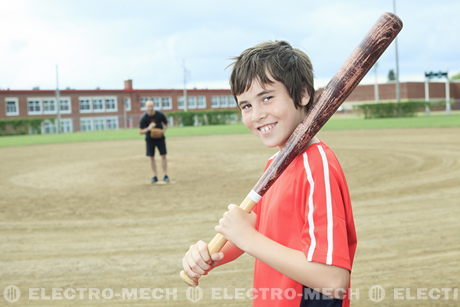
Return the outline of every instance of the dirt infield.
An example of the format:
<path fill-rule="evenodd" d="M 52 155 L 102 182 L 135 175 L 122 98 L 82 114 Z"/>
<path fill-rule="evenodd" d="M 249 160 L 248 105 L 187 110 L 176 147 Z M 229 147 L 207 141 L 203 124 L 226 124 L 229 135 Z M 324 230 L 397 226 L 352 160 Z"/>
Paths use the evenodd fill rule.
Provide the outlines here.
<path fill-rule="evenodd" d="M 187 297 L 186 288 L 178 276 L 181 258 L 189 245 L 199 239 L 208 240 L 214 235 L 213 228 L 229 202 L 238 203 L 255 183 L 263 168 L 266 160 L 274 151 L 265 148 L 251 135 L 227 135 L 168 139 L 171 178 L 176 182 L 170 185 L 155 186 L 148 184 L 149 175 L 143 140 L 0 148 L 0 251 L 0 292 L 9 285 L 18 285 L 22 294 L 16 305 L 126 305 L 183 306 L 192 305 L 188 298 L 199 299 L 196 293 Z M 460 213 L 460 128 L 444 129 L 422 129 L 324 132 L 320 136 L 336 153 L 347 175 L 352 197 L 359 243 L 352 278 L 352 287 L 356 289 L 353 306 L 366 306 L 373 304 L 368 295 L 371 285 L 381 285 L 387 296 L 378 306 L 424 306 L 460 304 L 460 297 L 454 298 L 451 293 L 448 300 L 432 298 L 415 300 L 416 288 L 460 288 L 460 224 L 457 220 Z M 201 281 L 203 297 L 194 306 L 249 306 L 250 302 L 239 288 L 251 288 L 253 260 L 245 254 L 240 260 L 217 269 Z M 112 289 L 115 294 L 105 293 L 107 299 L 88 298 L 67 300 L 46 300 L 53 288 L 83 288 Z M 116 294 L 123 288 L 162 288 L 156 294 L 158 299 L 124 299 Z M 28 288 L 32 288 L 32 298 L 39 296 L 40 300 L 29 300 Z M 8 302 L 2 296 L 0 306 Z"/>

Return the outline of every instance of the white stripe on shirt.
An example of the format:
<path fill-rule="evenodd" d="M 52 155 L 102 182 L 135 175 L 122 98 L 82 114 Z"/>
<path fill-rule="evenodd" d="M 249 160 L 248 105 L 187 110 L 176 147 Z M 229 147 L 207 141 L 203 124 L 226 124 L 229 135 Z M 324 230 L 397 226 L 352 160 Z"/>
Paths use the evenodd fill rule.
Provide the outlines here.
<path fill-rule="evenodd" d="M 313 197 L 314 187 L 314 181 L 312 177 L 311 169 L 310 169 L 308 161 L 308 157 L 306 153 L 303 153 L 304 166 L 306 171 L 307 179 L 309 183 L 310 187 L 308 199 L 308 218 L 309 228 L 310 244 L 307 256 L 307 261 L 312 261 L 313 254 L 316 246 L 316 239 L 314 233 L 314 223 L 313 219 L 314 207 Z"/>
<path fill-rule="evenodd" d="M 331 265 L 332 263 L 333 241 L 333 216 L 332 212 L 331 191 L 330 187 L 329 168 L 327 158 L 323 148 L 320 144 L 318 147 L 322 160 L 324 174 L 325 190 L 326 198 L 327 220 L 327 238 L 328 244 L 327 253 L 326 264 Z"/>

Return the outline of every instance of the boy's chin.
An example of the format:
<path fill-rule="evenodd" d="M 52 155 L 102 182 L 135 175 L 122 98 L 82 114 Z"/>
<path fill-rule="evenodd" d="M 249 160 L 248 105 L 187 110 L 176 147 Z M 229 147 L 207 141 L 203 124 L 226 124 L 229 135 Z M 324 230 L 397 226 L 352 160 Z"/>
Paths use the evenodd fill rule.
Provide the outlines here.
<path fill-rule="evenodd" d="M 262 143 L 267 147 L 272 148 L 279 147 L 281 147 L 286 143 L 279 140 L 273 140 L 269 139 L 261 138 Z"/>

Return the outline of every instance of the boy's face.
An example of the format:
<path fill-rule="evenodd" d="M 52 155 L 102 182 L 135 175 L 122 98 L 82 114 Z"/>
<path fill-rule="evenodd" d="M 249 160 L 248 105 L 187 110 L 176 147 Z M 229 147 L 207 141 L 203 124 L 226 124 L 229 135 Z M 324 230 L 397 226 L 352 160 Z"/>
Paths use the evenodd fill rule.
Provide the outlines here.
<path fill-rule="evenodd" d="M 245 92 L 237 96 L 238 103 L 241 109 L 243 122 L 247 128 L 262 140 L 263 144 L 269 147 L 282 147 L 297 126 L 304 118 L 306 114 L 303 108 L 296 109 L 295 105 L 286 88 L 281 82 L 277 81 L 263 86 L 255 79 L 250 88 Z M 310 96 L 307 95 L 302 98 L 302 106 L 307 105 Z"/>

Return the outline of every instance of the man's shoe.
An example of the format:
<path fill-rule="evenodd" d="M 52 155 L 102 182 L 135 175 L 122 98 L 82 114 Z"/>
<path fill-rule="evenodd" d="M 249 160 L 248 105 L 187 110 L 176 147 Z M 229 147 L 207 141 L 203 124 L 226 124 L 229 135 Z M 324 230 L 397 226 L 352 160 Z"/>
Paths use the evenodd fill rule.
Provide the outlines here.
<path fill-rule="evenodd" d="M 155 176 L 151 178 L 151 183 L 157 183 L 158 181 L 158 180 L 157 176 Z"/>
<path fill-rule="evenodd" d="M 166 175 L 165 175 L 163 179 L 164 182 L 169 183 L 170 181 L 169 177 Z"/>

